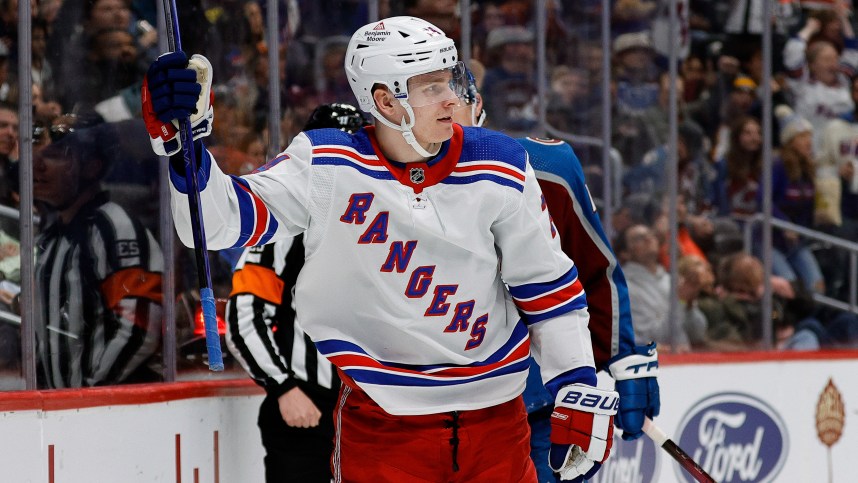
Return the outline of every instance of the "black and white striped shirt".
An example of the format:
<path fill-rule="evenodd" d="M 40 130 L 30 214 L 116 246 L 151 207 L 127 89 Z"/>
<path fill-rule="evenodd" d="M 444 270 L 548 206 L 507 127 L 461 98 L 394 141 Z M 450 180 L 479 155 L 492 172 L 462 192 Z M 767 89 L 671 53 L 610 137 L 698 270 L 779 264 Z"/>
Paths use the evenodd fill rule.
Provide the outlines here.
<path fill-rule="evenodd" d="M 278 396 L 293 388 L 301 381 L 326 389 L 339 390 L 339 380 L 331 363 L 317 351 L 312 341 L 296 323 L 293 296 L 295 283 L 304 261 L 303 235 L 271 244 L 247 248 L 240 257 L 233 278 L 233 286 L 227 307 L 227 331 L 226 342 L 230 351 L 258 384 L 265 388 L 269 395 Z"/>
<path fill-rule="evenodd" d="M 55 388 L 83 387 L 116 383 L 131 380 L 139 382 L 156 375 L 145 370 L 145 363 L 158 348 L 160 340 L 163 292 L 162 287 L 163 259 L 161 249 L 150 232 L 116 203 L 110 202 L 105 191 L 82 207 L 69 224 L 63 224 L 58 220 L 49 223 L 37 239 L 36 282 L 36 329 L 40 387 Z"/>

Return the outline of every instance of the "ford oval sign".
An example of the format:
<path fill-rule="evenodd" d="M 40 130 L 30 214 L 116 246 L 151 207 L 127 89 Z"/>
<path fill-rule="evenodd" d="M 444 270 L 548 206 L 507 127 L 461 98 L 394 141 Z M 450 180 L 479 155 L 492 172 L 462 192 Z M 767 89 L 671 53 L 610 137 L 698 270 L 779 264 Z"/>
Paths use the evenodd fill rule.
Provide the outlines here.
<path fill-rule="evenodd" d="M 772 482 L 782 468 L 788 452 L 788 437 L 784 423 L 778 414 L 764 402 L 747 394 L 737 393 L 723 393 L 711 396 L 699 402 L 686 414 L 677 431 L 680 436 L 677 443 L 717 481 L 721 483 L 753 482 L 757 483 Z M 678 466 L 674 466 L 680 481 L 694 483 L 694 479 Z"/>
<path fill-rule="evenodd" d="M 642 437 L 632 441 L 625 441 L 615 435 L 610 456 L 592 479 L 588 480 L 592 483 L 657 483 L 658 461 L 656 447 L 652 440 L 646 437 Z"/>

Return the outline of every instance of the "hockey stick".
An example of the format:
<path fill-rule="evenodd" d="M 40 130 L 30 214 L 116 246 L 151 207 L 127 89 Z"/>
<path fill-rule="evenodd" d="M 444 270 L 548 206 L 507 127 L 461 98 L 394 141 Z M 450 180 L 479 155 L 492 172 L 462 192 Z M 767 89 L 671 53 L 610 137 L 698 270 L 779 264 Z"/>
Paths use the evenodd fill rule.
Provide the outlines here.
<path fill-rule="evenodd" d="M 179 119 L 180 127 L 180 136 L 185 166 L 185 179 L 189 188 L 188 199 L 193 235 L 201 304 L 204 321 L 206 342 L 209 368 L 213 371 L 222 371 L 224 367 L 216 317 L 216 307 L 212 287 L 210 268 L 201 209 L 196 160 L 193 143 L 193 135 L 189 118 Z M 175 0 L 162 0 L 165 18 L 167 38 L 169 49 L 174 52 L 182 51 L 178 19 Z"/>
<path fill-rule="evenodd" d="M 663 449 L 678 462 L 680 466 L 695 478 L 699 483 L 718 483 L 704 470 L 681 448 L 675 443 L 659 428 L 654 424 L 650 418 L 646 418 L 644 422 L 643 429 L 646 434 L 657 445 Z"/>

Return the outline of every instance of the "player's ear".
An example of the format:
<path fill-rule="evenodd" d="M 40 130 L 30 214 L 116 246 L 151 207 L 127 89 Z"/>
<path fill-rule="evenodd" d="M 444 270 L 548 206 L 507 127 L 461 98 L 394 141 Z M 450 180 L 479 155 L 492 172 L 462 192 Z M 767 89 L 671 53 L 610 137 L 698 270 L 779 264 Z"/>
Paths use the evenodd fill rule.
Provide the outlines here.
<path fill-rule="evenodd" d="M 380 86 L 373 90 L 373 97 L 377 110 L 381 113 L 391 115 L 395 112 L 395 104 L 398 104 L 398 100 L 394 97 L 388 88 L 384 86 Z"/>
<path fill-rule="evenodd" d="M 476 97 L 476 111 L 477 115 L 482 112 L 484 108 L 483 104 L 483 100 L 481 94 L 477 92 Z"/>

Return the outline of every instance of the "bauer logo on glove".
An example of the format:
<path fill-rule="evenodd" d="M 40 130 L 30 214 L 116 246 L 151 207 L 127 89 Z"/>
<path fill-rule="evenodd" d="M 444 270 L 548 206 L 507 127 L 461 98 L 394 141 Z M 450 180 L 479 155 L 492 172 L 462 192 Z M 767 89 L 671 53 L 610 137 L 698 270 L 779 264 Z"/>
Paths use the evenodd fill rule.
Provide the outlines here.
<path fill-rule="evenodd" d="M 619 406 L 619 396 L 617 392 L 582 384 L 573 384 L 561 388 L 556 397 L 554 410 L 551 416 L 551 447 L 549 451 L 549 464 L 553 470 L 559 474 L 562 480 L 578 482 L 593 476 L 609 456 L 613 441 L 613 418 Z"/>

